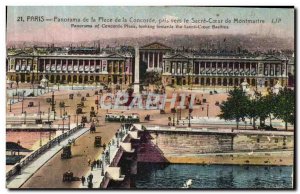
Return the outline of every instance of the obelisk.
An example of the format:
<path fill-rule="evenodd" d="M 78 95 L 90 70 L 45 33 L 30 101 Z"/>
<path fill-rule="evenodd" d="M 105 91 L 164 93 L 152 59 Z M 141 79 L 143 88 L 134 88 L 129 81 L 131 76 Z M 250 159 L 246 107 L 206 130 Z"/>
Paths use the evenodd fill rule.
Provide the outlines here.
<path fill-rule="evenodd" d="M 135 68 L 134 83 L 134 93 L 140 93 L 139 78 L 139 47 L 137 46 L 135 46 Z"/>

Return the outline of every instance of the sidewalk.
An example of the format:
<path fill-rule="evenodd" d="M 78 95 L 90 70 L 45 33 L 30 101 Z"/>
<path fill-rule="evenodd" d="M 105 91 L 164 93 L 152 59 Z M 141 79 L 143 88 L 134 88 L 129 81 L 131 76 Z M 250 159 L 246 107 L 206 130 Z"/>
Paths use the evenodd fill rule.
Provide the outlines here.
<path fill-rule="evenodd" d="M 107 170 L 107 169 L 110 165 L 115 157 L 119 149 L 117 145 L 117 139 L 115 136 L 110 142 L 106 148 L 104 152 L 105 154 L 108 150 L 110 154 L 109 163 L 105 162 L 103 162 L 105 159 L 102 153 L 95 159 L 99 159 L 104 165 L 103 174 L 105 174 Z M 87 176 L 88 177 L 91 173 L 93 176 L 93 188 L 100 188 L 100 184 L 102 183 L 104 176 L 102 176 L 102 168 L 97 168 L 95 166 L 91 172 L 91 168 L 85 175 L 86 181 L 84 185 L 80 184 L 79 188 L 88 188 Z M 128 134 L 129 133 L 125 133 L 125 135 L 118 141 L 122 142 L 125 139 Z M 123 132 L 125 132 L 125 130 L 120 130 Z"/>
<path fill-rule="evenodd" d="M 30 164 L 25 167 L 21 170 L 21 175 L 14 176 L 14 177 L 10 179 L 7 183 L 7 188 L 19 188 L 39 169 L 49 160 L 61 150 L 63 146 L 67 145 L 69 139 L 76 139 L 85 133 L 90 129 L 88 128 L 83 128 L 61 142 L 60 145 L 56 145 L 54 146 L 50 149 L 40 156 Z"/>

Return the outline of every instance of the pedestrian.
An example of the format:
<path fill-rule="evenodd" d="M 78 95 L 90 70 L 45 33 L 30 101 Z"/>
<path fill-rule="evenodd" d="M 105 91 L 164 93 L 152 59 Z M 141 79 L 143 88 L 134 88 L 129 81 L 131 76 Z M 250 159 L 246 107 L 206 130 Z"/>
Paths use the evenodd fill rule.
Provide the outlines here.
<path fill-rule="evenodd" d="M 16 170 L 19 175 L 21 175 L 21 166 L 19 162 L 16 167 Z"/>
<path fill-rule="evenodd" d="M 100 168 L 100 163 L 99 158 L 96 162 L 97 166 L 97 168 Z"/>
<path fill-rule="evenodd" d="M 93 167 L 96 167 L 96 163 L 97 164 L 95 159 L 93 162 Z"/>
<path fill-rule="evenodd" d="M 81 182 L 82 180 L 82 185 L 84 185 L 85 181 L 85 177 L 83 176 L 82 175 Z"/>
<path fill-rule="evenodd" d="M 92 172 L 89 176 L 89 182 L 92 182 L 93 176 Z"/>
<path fill-rule="evenodd" d="M 99 168 L 102 168 L 103 162 L 102 164 L 102 160 L 99 160 Z"/>
<path fill-rule="evenodd" d="M 91 171 L 93 171 L 94 163 L 92 163 L 91 166 Z"/>

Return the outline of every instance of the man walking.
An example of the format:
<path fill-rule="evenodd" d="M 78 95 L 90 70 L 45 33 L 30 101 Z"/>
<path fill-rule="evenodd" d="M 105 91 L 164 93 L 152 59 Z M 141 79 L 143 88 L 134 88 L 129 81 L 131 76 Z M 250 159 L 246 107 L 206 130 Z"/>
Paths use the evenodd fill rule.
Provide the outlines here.
<path fill-rule="evenodd" d="M 83 176 L 82 175 L 81 182 L 82 180 L 82 185 L 84 185 L 85 181 L 85 177 Z"/>

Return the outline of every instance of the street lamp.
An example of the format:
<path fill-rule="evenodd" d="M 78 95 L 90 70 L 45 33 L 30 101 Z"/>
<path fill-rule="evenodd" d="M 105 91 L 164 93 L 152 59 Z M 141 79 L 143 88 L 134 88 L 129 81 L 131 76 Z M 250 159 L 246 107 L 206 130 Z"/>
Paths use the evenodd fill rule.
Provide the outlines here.
<path fill-rule="evenodd" d="M 179 125 L 179 120 L 181 120 L 181 118 L 179 118 L 179 113 L 181 112 L 181 109 L 179 109 L 180 111 L 177 111 L 177 125 Z"/>
<path fill-rule="evenodd" d="M 192 108 L 189 108 L 189 120 L 188 127 L 191 127 L 191 114 L 193 110 Z"/>
<path fill-rule="evenodd" d="M 49 142 L 51 139 L 51 129 L 49 132 Z"/>
<path fill-rule="evenodd" d="M 50 106 L 48 109 L 48 123 L 50 123 Z"/>
<path fill-rule="evenodd" d="M 63 119 L 63 124 L 62 133 L 64 133 L 64 123 L 65 117 L 63 117 L 62 121 Z"/>
<path fill-rule="evenodd" d="M 24 98 L 22 101 L 22 113 L 24 113 Z"/>
<path fill-rule="evenodd" d="M 209 104 L 207 104 L 207 116 L 209 119 Z"/>
<path fill-rule="evenodd" d="M 34 93 L 34 84 L 32 82 L 32 90 L 33 96 L 35 96 Z"/>
<path fill-rule="evenodd" d="M 41 116 L 40 106 L 40 102 L 39 101 L 38 111 L 40 123 L 42 121 Z"/>
<path fill-rule="evenodd" d="M 42 145 L 42 132 L 40 130 L 40 148 Z"/>
<path fill-rule="evenodd" d="M 171 109 L 171 113 L 173 113 L 173 126 L 175 126 L 175 118 L 176 110 L 177 109 L 173 108 Z"/>
<path fill-rule="evenodd" d="M 78 114 L 76 110 L 76 126 L 78 129 Z"/>
<path fill-rule="evenodd" d="M 25 110 L 24 115 L 25 113 L 24 118 L 24 124 L 26 124 L 26 114 L 27 114 Z"/>
<path fill-rule="evenodd" d="M 68 125 L 69 131 L 70 129 L 70 120 L 71 116 L 69 114 L 68 117 L 68 122 L 69 120 Z"/>
<path fill-rule="evenodd" d="M 10 107 L 9 111 L 11 112 L 12 100 L 10 98 Z"/>

